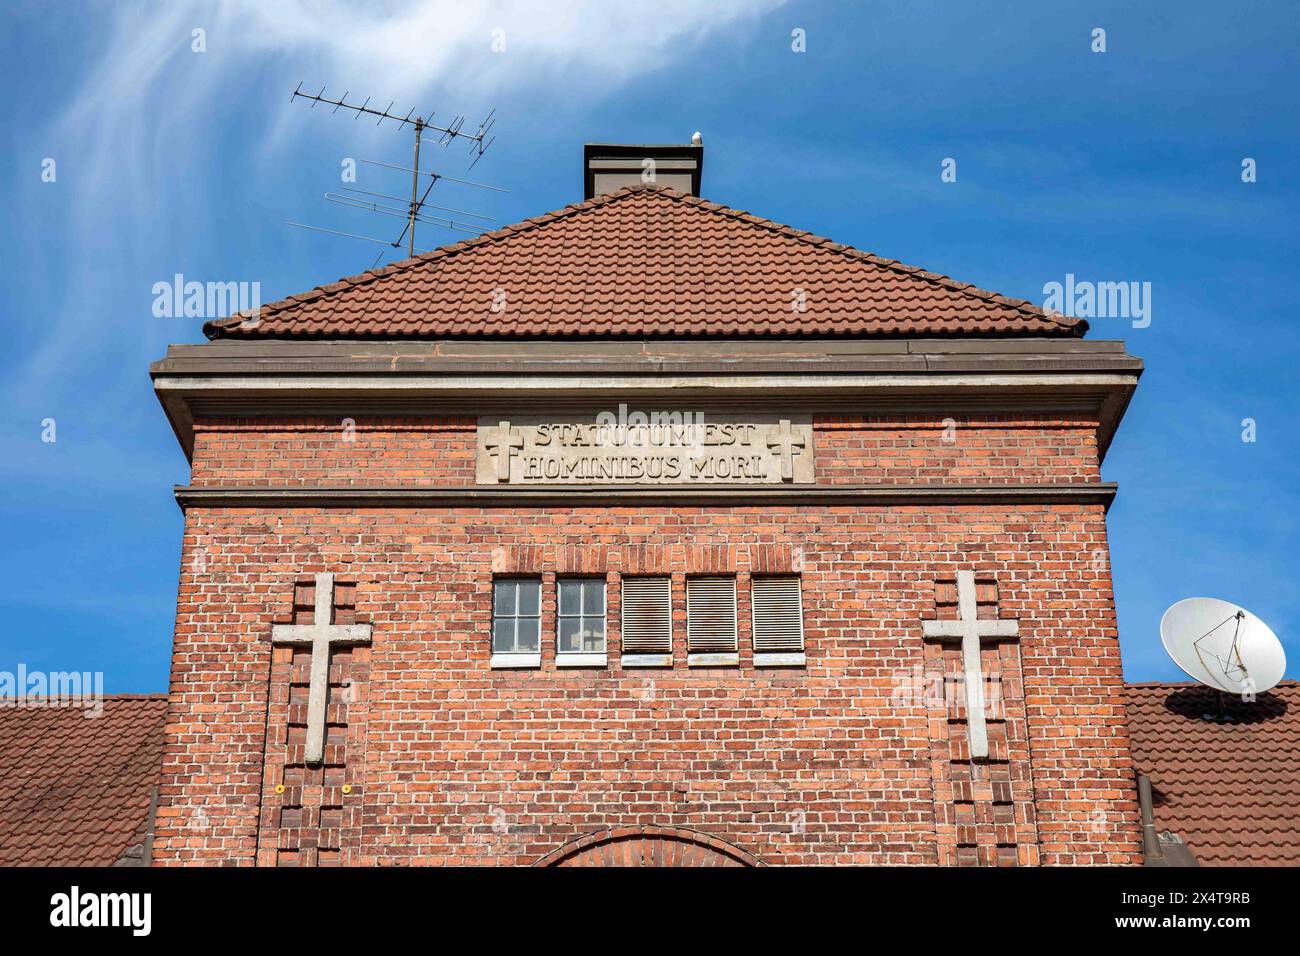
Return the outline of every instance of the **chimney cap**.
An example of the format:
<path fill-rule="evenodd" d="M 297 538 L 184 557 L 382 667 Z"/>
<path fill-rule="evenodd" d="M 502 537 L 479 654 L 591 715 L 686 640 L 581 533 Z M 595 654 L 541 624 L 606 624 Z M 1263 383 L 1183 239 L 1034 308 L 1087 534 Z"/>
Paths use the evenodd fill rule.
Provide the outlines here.
<path fill-rule="evenodd" d="M 654 161 L 658 181 L 694 195 L 699 195 L 703 161 L 703 142 L 686 144 L 632 144 L 584 143 L 584 199 L 631 184 L 640 182 L 645 160 L 649 159 Z M 598 189 L 597 176 L 601 179 Z"/>

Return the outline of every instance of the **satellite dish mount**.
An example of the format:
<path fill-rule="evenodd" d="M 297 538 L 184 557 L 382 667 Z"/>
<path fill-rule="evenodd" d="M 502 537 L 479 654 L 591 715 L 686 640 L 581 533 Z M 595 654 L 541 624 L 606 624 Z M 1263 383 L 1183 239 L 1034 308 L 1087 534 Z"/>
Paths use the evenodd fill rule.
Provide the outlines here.
<path fill-rule="evenodd" d="M 1161 640 L 1170 657 L 1194 680 L 1218 692 L 1218 719 L 1224 719 L 1223 694 L 1237 694 L 1246 702 L 1254 701 L 1255 695 L 1273 687 L 1283 678 L 1286 664 L 1283 647 L 1273 631 L 1259 618 L 1231 602 L 1212 598 L 1189 598 L 1173 604 L 1165 613 L 1160 624 Z"/>

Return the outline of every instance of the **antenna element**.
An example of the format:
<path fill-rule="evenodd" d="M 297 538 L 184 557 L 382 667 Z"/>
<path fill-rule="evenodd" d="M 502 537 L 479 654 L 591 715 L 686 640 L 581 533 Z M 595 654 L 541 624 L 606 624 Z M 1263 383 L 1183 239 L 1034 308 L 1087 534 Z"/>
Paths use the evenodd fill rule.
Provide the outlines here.
<path fill-rule="evenodd" d="M 409 124 L 414 129 L 413 167 L 409 168 L 370 160 L 361 160 L 367 164 L 410 172 L 412 176 L 410 199 L 404 210 L 337 194 L 326 193 L 326 199 L 339 204 L 390 215 L 398 214 L 407 220 L 402 232 L 391 244 L 365 236 L 291 222 L 295 226 L 399 247 L 405 239 L 409 256 L 414 256 L 416 223 L 424 223 L 472 233 L 476 230 L 446 217 L 422 215 L 427 197 L 439 180 L 504 192 L 503 188 L 459 179 L 421 169 L 421 147 L 428 130 L 438 134 L 434 141 L 445 147 L 457 140 L 467 141 L 474 157 L 468 168 L 473 168 L 496 137 L 488 135 L 495 124 L 495 110 L 490 111 L 474 133 L 463 132 L 465 117 L 457 115 L 445 125 L 436 124 L 417 114 L 412 120 L 413 108 L 403 116 L 392 112 L 393 101 L 384 110 L 371 108 L 369 96 L 359 105 L 348 101 L 348 92 L 338 99 L 327 98 L 324 85 L 317 94 L 304 93 L 300 82 L 290 98 L 307 100 L 313 110 L 318 103 L 333 106 L 332 114 L 342 109 L 352 111 L 356 120 L 363 115 L 377 117 L 377 127 L 386 119 L 396 122 L 400 130 Z M 491 217 L 429 204 L 433 208 L 491 222 Z M 420 175 L 431 177 L 422 194 L 419 189 Z M 368 193 L 373 196 L 404 202 L 383 194 Z M 364 190 L 347 190 L 365 194 Z"/>

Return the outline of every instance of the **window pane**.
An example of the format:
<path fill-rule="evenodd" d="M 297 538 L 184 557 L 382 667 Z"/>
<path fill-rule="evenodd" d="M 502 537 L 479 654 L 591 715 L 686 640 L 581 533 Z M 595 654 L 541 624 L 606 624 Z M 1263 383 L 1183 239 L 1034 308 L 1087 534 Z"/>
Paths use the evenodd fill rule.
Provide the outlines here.
<path fill-rule="evenodd" d="M 603 618 L 588 618 L 583 621 L 585 625 L 582 634 L 582 649 L 587 652 L 603 652 L 605 648 L 605 623 Z"/>
<path fill-rule="evenodd" d="M 579 641 L 580 625 L 580 620 L 576 618 L 563 618 L 558 621 L 557 644 L 557 650 L 561 653 L 573 653 L 583 650 Z"/>
<path fill-rule="evenodd" d="M 559 614 L 564 615 L 575 615 L 580 612 L 581 602 L 581 590 L 582 582 L 571 580 L 561 580 L 559 584 Z"/>
<path fill-rule="evenodd" d="M 518 622 L 518 636 L 517 651 L 534 653 L 539 651 L 539 619 L 528 619 L 520 618 Z"/>
<path fill-rule="evenodd" d="M 533 580 L 519 580 L 518 585 L 518 614 L 523 615 L 538 615 L 540 611 L 540 582 Z"/>
<path fill-rule="evenodd" d="M 514 619 L 507 618 L 494 621 L 493 638 L 493 651 L 497 653 L 508 653 L 514 651 Z"/>
<path fill-rule="evenodd" d="M 589 580 L 584 582 L 583 613 L 589 616 L 604 616 L 604 581 L 596 580 Z"/>
<path fill-rule="evenodd" d="M 499 580 L 494 583 L 494 616 L 510 616 L 515 613 L 516 605 L 515 594 L 516 582 L 512 580 Z"/>

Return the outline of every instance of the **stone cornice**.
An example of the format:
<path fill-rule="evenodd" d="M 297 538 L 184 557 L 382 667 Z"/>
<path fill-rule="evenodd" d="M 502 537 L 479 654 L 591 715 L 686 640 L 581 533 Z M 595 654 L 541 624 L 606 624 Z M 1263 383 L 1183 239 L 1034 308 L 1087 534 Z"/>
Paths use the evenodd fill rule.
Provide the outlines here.
<path fill-rule="evenodd" d="M 555 486 L 438 486 L 434 487 L 356 486 L 175 486 L 175 496 L 182 509 L 192 506 L 248 508 L 283 507 L 536 507 L 553 506 L 566 507 L 665 504 L 681 506 L 774 505 L 855 505 L 868 506 L 952 504 L 957 505 L 1022 504 L 1110 505 L 1118 488 L 1113 482 L 1019 485 L 716 485 L 638 486 L 577 485 Z"/>
<path fill-rule="evenodd" d="M 798 371 L 923 373 L 949 371 L 1141 371 L 1142 361 L 1127 353 L 1122 342 L 1116 340 L 957 338 L 949 339 L 745 340 L 415 341 L 224 341 L 170 346 L 165 357 L 151 366 L 153 376 L 199 375 L 362 374 L 378 372 L 388 374 L 570 373 L 587 369 L 616 374 L 675 371 L 692 374 L 725 371 L 765 374 Z"/>
<path fill-rule="evenodd" d="M 975 409 L 1008 408 L 1088 410 L 1100 422 L 1098 445 L 1103 455 L 1141 374 L 1143 364 L 1115 340 L 981 339 L 654 341 L 219 341 L 198 345 L 174 345 L 151 369 L 155 390 L 187 455 L 193 451 L 193 419 L 203 416 L 266 418 L 301 415 L 434 415 L 442 413 L 493 413 L 515 406 L 609 408 L 621 401 L 644 401 L 678 407 L 715 403 L 868 414 L 877 409 L 940 409 L 956 418 Z"/>

